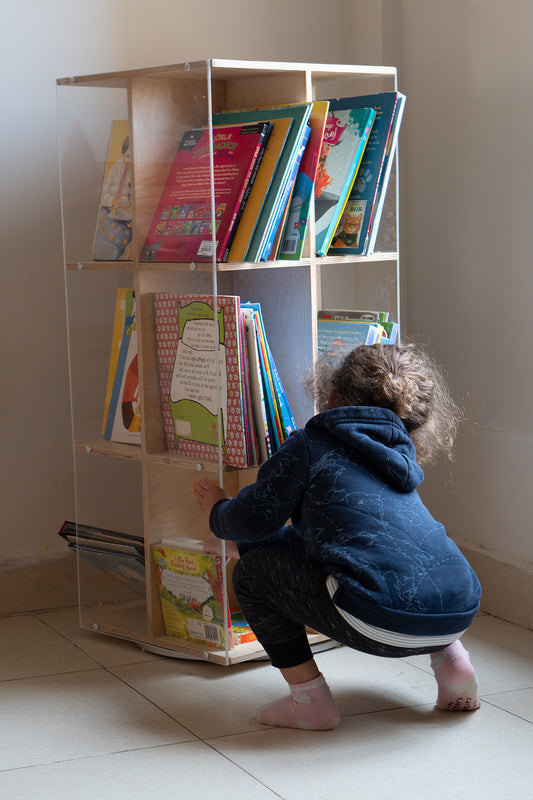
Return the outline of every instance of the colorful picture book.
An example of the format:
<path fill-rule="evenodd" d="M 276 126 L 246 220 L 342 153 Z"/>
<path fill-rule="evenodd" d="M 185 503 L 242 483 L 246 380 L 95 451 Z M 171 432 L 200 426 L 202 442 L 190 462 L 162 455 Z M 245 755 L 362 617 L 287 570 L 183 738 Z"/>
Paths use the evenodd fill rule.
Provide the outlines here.
<path fill-rule="evenodd" d="M 330 319 L 323 319 L 319 317 L 317 321 L 318 357 L 334 361 L 345 357 L 351 350 L 360 345 L 379 344 L 385 335 L 385 331 L 381 323 L 362 320 Z"/>
<path fill-rule="evenodd" d="M 182 295 L 174 293 L 156 293 L 154 297 L 154 308 L 157 355 L 164 425 L 168 450 L 173 453 L 208 461 L 218 462 L 220 443 L 223 462 L 236 467 L 247 467 L 260 463 L 280 446 L 296 425 L 269 346 L 260 304 L 241 303 L 238 296 L 217 296 L 216 320 L 213 295 Z"/>
<path fill-rule="evenodd" d="M 141 256 L 142 261 L 168 262 L 209 261 L 213 258 L 213 237 L 216 237 L 216 259 L 221 262 L 227 259 L 233 236 L 242 214 L 272 128 L 268 121 L 254 124 L 231 124 L 214 127 L 212 140 L 215 202 L 214 221 L 211 212 L 210 132 L 207 128 L 189 130 L 183 136 L 150 227 Z"/>
<path fill-rule="evenodd" d="M 383 335 L 381 339 L 381 344 L 393 344 L 397 342 L 399 338 L 399 323 L 389 319 L 389 312 L 385 311 L 365 310 L 324 309 L 318 312 L 318 319 L 321 320 L 368 322 L 377 323 L 383 328 Z"/>
<path fill-rule="evenodd" d="M 153 555 L 164 623 L 167 634 L 218 649 L 231 648 L 257 639 L 239 608 L 231 611 L 224 590 L 224 564 L 222 556 L 205 552 L 201 540 L 184 537 L 170 537 L 153 546 Z"/>
<path fill-rule="evenodd" d="M 256 262 L 260 260 L 268 237 L 277 228 L 276 219 L 279 223 L 279 212 L 284 192 L 290 180 L 295 160 L 298 156 L 298 150 L 304 137 L 312 106 L 311 102 L 302 104 L 224 111 L 213 116 L 213 124 L 237 124 L 252 123 L 267 119 L 273 121 L 290 117 L 293 121 L 291 126 L 270 186 L 268 190 L 250 242 L 246 252 L 245 261 Z"/>
<path fill-rule="evenodd" d="M 136 595 L 145 596 L 145 556 L 144 541 L 142 537 L 90 526 L 65 520 L 58 533 L 68 544 L 70 550 L 117 582 L 127 587 Z"/>
<path fill-rule="evenodd" d="M 135 293 L 129 289 L 119 289 L 117 292 L 105 404 L 102 434 L 106 440 L 140 445 L 141 440 L 141 427 L 139 395 L 138 353 Z"/>
<path fill-rule="evenodd" d="M 309 140 L 299 168 L 282 235 L 282 239 L 278 257 L 282 260 L 297 260 L 301 258 L 308 228 L 309 217 L 322 144 L 329 107 L 329 101 L 318 101 L 313 104 L 309 120 L 311 130 Z"/>
<path fill-rule="evenodd" d="M 110 261 L 131 259 L 132 221 L 132 204 L 131 153 L 128 120 L 115 120 L 112 124 L 99 206 L 97 225 L 93 245 L 92 259 Z"/>
<path fill-rule="evenodd" d="M 315 248 L 317 255 L 323 256 L 327 251 L 357 174 L 362 157 L 366 147 L 376 114 L 375 109 L 341 101 L 331 101 L 325 128 L 315 184 Z"/>
<path fill-rule="evenodd" d="M 398 92 L 385 92 L 375 94 L 343 99 L 331 102 L 332 109 L 337 110 L 351 106 L 358 107 L 372 106 L 376 114 L 370 137 L 365 150 L 358 173 L 331 243 L 332 254 L 353 255 L 366 255 L 370 253 L 369 246 L 372 223 L 374 219 L 373 243 L 375 242 L 383 203 L 385 197 L 405 103 L 405 96 Z"/>
<path fill-rule="evenodd" d="M 218 648 L 233 647 L 233 641 L 231 636 L 226 637 L 226 632 L 231 626 L 229 605 L 224 593 L 223 572 L 225 568 L 222 556 L 214 554 L 205 553 L 200 543 L 195 540 L 200 547 L 185 539 L 174 543 L 163 543 L 153 545 L 153 554 L 163 616 L 166 632 L 170 635 Z"/>

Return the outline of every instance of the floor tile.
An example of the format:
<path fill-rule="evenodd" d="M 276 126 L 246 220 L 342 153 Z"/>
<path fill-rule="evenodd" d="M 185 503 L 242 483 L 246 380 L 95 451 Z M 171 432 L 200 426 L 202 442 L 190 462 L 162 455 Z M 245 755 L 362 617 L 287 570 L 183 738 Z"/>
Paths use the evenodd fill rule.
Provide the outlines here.
<path fill-rule="evenodd" d="M 469 714 L 438 712 L 432 705 L 345 717 L 336 730 L 328 732 L 312 732 L 273 728 L 209 741 L 212 746 L 243 767 L 285 800 L 321 800 L 344 797 L 375 798 L 381 800 L 434 800 L 441 797 L 451 800 L 468 798 L 530 800 L 533 781 L 533 762 L 531 758 L 532 728 L 528 723 L 491 706 L 485 704 L 480 711 Z"/>
<path fill-rule="evenodd" d="M 99 667 L 90 657 L 61 635 L 53 630 L 33 615 L 0 618 L 0 680 L 7 680 L 57 674 Z"/>
<path fill-rule="evenodd" d="M 78 609 L 71 609 L 42 613 L 37 615 L 43 622 L 62 634 L 101 665 L 106 666 L 152 661 L 160 657 L 143 650 L 134 643 L 80 628 Z"/>
<path fill-rule="evenodd" d="M 145 800 L 149 798 L 170 797 L 195 800 L 228 800 L 241 797 L 250 800 L 280 800 L 270 790 L 201 741 L 183 744 L 116 753 L 105 756 L 74 760 L 0 773 L 0 797 L 12 800 L 42 800 L 46 798 L 73 798 L 79 800 Z"/>
<path fill-rule="evenodd" d="M 533 632 L 488 615 L 476 618 L 472 626 L 461 640 L 469 652 L 478 677 L 480 696 L 494 693 L 533 687 Z M 428 665 L 417 658 L 406 661 L 424 670 L 432 671 Z"/>
<path fill-rule="evenodd" d="M 485 702 L 492 704 L 533 724 L 533 688 L 489 695 L 485 698 Z M 531 734 L 533 738 L 533 728 Z"/>
<path fill-rule="evenodd" d="M 277 671 L 267 664 L 246 664 L 228 668 L 211 663 L 184 661 L 177 659 L 165 659 L 157 663 L 110 668 L 115 674 L 201 738 L 238 733 L 261 728 L 260 724 L 254 719 L 258 701 L 267 702 L 276 698 L 283 687 Z"/>
<path fill-rule="evenodd" d="M 137 748 L 185 741 L 195 739 L 192 734 L 106 671 L 98 669 L 89 671 L 0 683 L 0 706 L 2 710 L 2 724 L 0 728 L 0 770 Z"/>

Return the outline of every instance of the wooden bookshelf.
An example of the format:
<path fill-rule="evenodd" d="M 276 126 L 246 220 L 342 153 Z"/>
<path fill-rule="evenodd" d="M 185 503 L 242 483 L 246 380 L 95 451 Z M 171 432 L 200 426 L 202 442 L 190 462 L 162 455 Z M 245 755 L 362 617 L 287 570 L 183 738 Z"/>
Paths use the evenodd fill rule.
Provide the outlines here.
<path fill-rule="evenodd" d="M 141 250 L 181 134 L 191 127 L 206 125 L 212 114 L 228 108 L 294 103 L 397 89 L 395 67 L 384 67 L 219 60 L 208 60 L 166 66 L 58 79 L 58 95 L 66 293 L 68 317 L 77 516 L 80 523 L 143 534 L 146 546 L 146 596 L 140 599 L 124 594 L 122 587 L 96 585 L 94 568 L 85 569 L 80 561 L 79 581 L 82 626 L 187 658 L 207 659 L 227 665 L 265 656 L 256 644 L 243 645 L 230 651 L 209 651 L 165 634 L 150 547 L 164 536 L 176 533 L 202 539 L 208 535 L 206 522 L 197 509 L 191 486 L 201 473 L 219 480 L 232 494 L 254 479 L 256 470 L 237 470 L 177 457 L 167 452 L 162 419 L 155 344 L 152 294 L 163 291 L 232 294 L 261 302 L 272 350 L 299 426 L 314 412 L 301 384 L 304 373 L 312 365 L 316 351 L 316 313 L 319 307 L 386 307 L 399 317 L 399 254 L 396 246 L 389 252 L 376 252 L 370 257 L 328 256 L 316 259 L 312 246 L 315 223 L 312 218 L 301 260 L 258 263 L 154 263 L 140 261 Z M 138 446 L 105 441 L 101 434 L 116 288 L 134 288 L 137 302 L 142 443 Z M 131 261 L 94 261 L 91 254 L 111 121 L 128 118 L 133 152 L 133 257 Z M 324 638 L 312 633 L 313 644 L 324 646 Z M 397 180 L 392 204 L 397 210 Z"/>

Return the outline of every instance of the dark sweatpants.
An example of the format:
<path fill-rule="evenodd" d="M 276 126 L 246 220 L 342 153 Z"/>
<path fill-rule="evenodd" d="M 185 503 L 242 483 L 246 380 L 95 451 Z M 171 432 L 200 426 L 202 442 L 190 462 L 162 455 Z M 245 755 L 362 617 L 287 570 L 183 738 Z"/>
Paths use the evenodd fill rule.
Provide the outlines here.
<path fill-rule="evenodd" d="M 370 640 L 360 634 L 346 622 L 336 609 L 329 595 L 326 585 L 326 574 L 320 565 L 284 551 L 272 549 L 253 549 L 243 554 L 234 569 L 233 578 L 234 589 L 241 608 L 254 633 L 270 658 L 272 665 L 279 668 L 294 667 L 313 658 L 305 630 L 306 626 L 347 647 L 367 653 L 390 658 L 398 658 L 429 653 L 438 651 L 442 647 L 416 648 L 395 647 Z"/>

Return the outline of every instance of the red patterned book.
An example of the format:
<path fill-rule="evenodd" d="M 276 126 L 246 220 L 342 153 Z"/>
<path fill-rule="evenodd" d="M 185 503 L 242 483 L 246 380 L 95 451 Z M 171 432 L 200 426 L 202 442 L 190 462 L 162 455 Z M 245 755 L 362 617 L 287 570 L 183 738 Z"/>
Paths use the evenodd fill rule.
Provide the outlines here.
<path fill-rule="evenodd" d="M 164 423 L 169 452 L 217 463 L 219 456 L 219 438 L 223 453 L 223 462 L 238 467 L 249 466 L 245 431 L 239 326 L 240 314 L 240 300 L 234 296 L 218 296 L 216 320 L 214 310 L 214 298 L 210 295 L 157 293 L 154 297 L 155 326 L 158 364 Z"/>
<path fill-rule="evenodd" d="M 210 135 L 208 129 L 194 129 L 186 132 L 182 139 L 151 224 L 141 257 L 142 261 L 168 262 L 209 261 L 213 258 L 213 224 L 211 209 Z M 213 159 L 215 202 L 216 261 L 225 261 L 273 126 L 270 121 L 248 125 L 235 125 L 217 126 L 213 128 Z"/>

